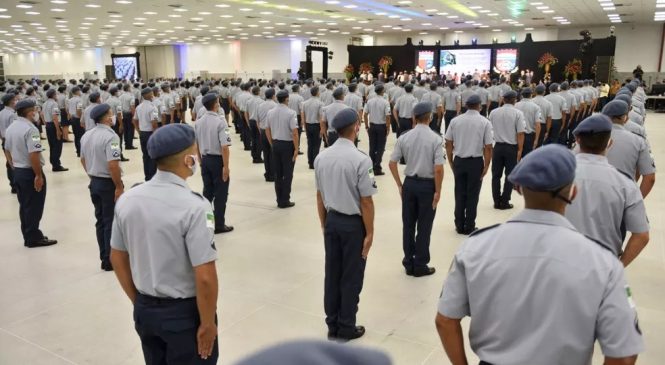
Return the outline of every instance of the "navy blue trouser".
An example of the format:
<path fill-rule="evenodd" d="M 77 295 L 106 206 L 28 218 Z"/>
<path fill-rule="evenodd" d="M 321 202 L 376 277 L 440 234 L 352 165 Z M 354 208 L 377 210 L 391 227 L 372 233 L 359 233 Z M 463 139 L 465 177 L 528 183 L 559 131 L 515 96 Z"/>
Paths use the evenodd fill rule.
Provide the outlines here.
<path fill-rule="evenodd" d="M 333 129 L 329 129 L 327 133 L 327 146 L 325 147 L 329 147 L 333 145 L 334 143 L 338 138 L 339 137 L 337 132 Z"/>
<path fill-rule="evenodd" d="M 306 124 L 307 150 L 307 157 L 309 166 L 313 166 L 315 160 L 320 150 L 322 139 L 320 133 L 320 126 L 318 123 Z"/>
<path fill-rule="evenodd" d="M 495 143 L 492 159 L 492 191 L 493 199 L 495 204 L 505 204 L 510 203 L 513 186 L 507 178 L 517 164 L 517 145 L 502 143 Z M 505 171 L 505 175 L 503 187 L 503 193 L 501 190 L 501 178 Z"/>
<path fill-rule="evenodd" d="M 436 210 L 432 208 L 432 204 L 435 191 L 434 179 L 421 179 L 407 176 L 404 181 L 402 191 L 402 211 L 403 233 L 403 246 L 404 256 L 402 263 L 407 270 L 416 272 L 425 270 L 430 260 L 430 254 L 429 250 L 431 233 Z"/>
<path fill-rule="evenodd" d="M 430 128 L 438 134 L 441 135 L 441 125 L 438 120 L 438 114 L 436 113 L 432 113 L 430 124 L 429 123 Z"/>
<path fill-rule="evenodd" d="M 57 128 L 53 122 L 49 122 L 51 123 L 46 123 L 46 130 L 47 138 L 49 145 L 49 161 L 53 168 L 61 167 L 61 163 L 60 159 L 61 157 L 63 144 L 62 139 L 57 139 Z"/>
<path fill-rule="evenodd" d="M 562 123 L 562 119 L 552 119 L 551 128 L 548 137 L 547 141 L 545 141 L 545 144 L 559 143 L 558 142 L 561 131 Z"/>
<path fill-rule="evenodd" d="M 251 154 L 253 161 L 257 161 L 261 160 L 261 154 L 262 148 L 260 140 L 261 139 L 260 132 L 257 121 L 255 120 L 249 120 L 250 127 L 251 145 Z"/>
<path fill-rule="evenodd" d="M 273 166 L 275 181 L 276 200 L 279 206 L 289 203 L 293 176 L 294 167 L 295 163 L 293 162 L 294 146 L 292 141 L 287 141 L 273 140 L 272 148 Z"/>
<path fill-rule="evenodd" d="M 74 135 L 74 141 L 77 157 L 80 157 L 81 141 L 81 139 L 85 132 L 85 128 L 81 126 L 81 122 L 80 118 L 76 117 L 73 117 L 71 121 L 72 130 Z"/>
<path fill-rule="evenodd" d="M 203 155 L 201 163 L 201 172 L 203 183 L 203 196 L 212 203 L 214 207 L 215 223 L 216 229 L 222 229 L 225 225 L 225 216 L 230 179 L 225 182 L 222 177 L 223 164 L 223 160 L 222 156 L 210 155 Z"/>
<path fill-rule="evenodd" d="M 402 118 L 400 117 L 398 121 L 399 123 L 399 129 L 397 135 L 398 138 L 400 136 L 413 128 L 413 122 L 412 118 Z"/>
<path fill-rule="evenodd" d="M 525 133 L 524 137 L 524 141 L 522 154 L 522 158 L 523 158 L 529 153 L 533 150 L 533 146 L 535 141 L 535 133 Z"/>
<path fill-rule="evenodd" d="M 112 225 L 114 217 L 115 197 L 115 185 L 110 178 L 91 177 L 89 187 L 91 199 L 94 206 L 94 212 L 96 220 L 95 226 L 96 230 L 96 236 L 100 255 L 99 257 L 101 261 L 109 260 L 110 252 L 110 242 L 112 229 Z"/>
<path fill-rule="evenodd" d="M 446 110 L 444 114 L 444 133 L 446 132 L 453 118 L 455 118 L 457 114 L 456 110 Z"/>
<path fill-rule="evenodd" d="M 475 222 L 477 215 L 477 208 L 482 182 L 481 178 L 484 165 L 482 157 L 477 157 L 465 158 L 455 157 L 453 161 L 455 182 L 455 224 L 457 229 L 470 229 L 475 228 Z"/>
<path fill-rule="evenodd" d="M 326 323 L 331 333 L 341 336 L 348 336 L 354 332 L 356 324 L 356 315 L 358 310 L 359 296 L 363 286 L 364 275 L 366 260 L 362 258 L 362 252 L 365 235 L 365 229 L 361 216 L 357 215 L 351 216 L 331 211 L 327 214 L 324 231 L 325 260 L 324 299 L 324 308 L 326 315 Z"/>
<path fill-rule="evenodd" d="M 11 191 L 15 191 L 14 175 L 14 171 L 8 160 L 7 160 L 5 166 L 6 164 L 6 175 L 10 185 Z M 2 149 L 4 153 L 5 147 L 5 142 L 3 139 L 2 144 Z"/>
<path fill-rule="evenodd" d="M 272 147 L 267 138 L 265 131 L 265 129 L 261 129 L 260 133 L 264 162 L 264 178 L 267 180 L 274 180 L 274 173 L 272 159 L 273 161 L 272 152 Z"/>
<path fill-rule="evenodd" d="M 45 237 L 39 227 L 44 209 L 47 187 L 46 179 L 44 175 L 44 184 L 42 190 L 38 193 L 34 188 L 34 184 L 35 174 L 31 168 L 14 168 L 14 181 L 17 192 L 17 196 L 19 203 L 19 215 L 24 243 L 28 243 L 38 241 Z"/>
<path fill-rule="evenodd" d="M 124 132 L 122 137 L 124 137 L 125 148 L 133 148 L 133 141 L 135 129 L 132 120 L 132 112 L 123 112 L 123 124 Z"/>
<path fill-rule="evenodd" d="M 153 177 L 156 172 L 156 162 L 150 158 L 148 153 L 147 144 L 149 139 L 153 132 L 149 131 L 140 131 L 139 135 L 141 147 L 143 164 L 144 175 L 145 181 L 149 181 Z"/>
<path fill-rule="evenodd" d="M 70 120 L 68 119 L 66 109 L 62 108 L 61 110 L 60 108 L 60 122 L 61 126 L 69 126 L 70 124 Z"/>
<path fill-rule="evenodd" d="M 241 137 L 244 147 L 245 150 L 251 150 L 252 137 L 251 134 L 249 123 L 245 118 L 242 112 L 241 113 L 239 123 L 240 127 Z"/>
<path fill-rule="evenodd" d="M 369 138 L 369 155 L 372 161 L 374 172 L 381 172 L 382 168 L 381 164 L 383 156 L 385 149 L 387 137 L 387 126 L 384 124 L 370 124 L 369 131 L 368 130 Z"/>
<path fill-rule="evenodd" d="M 200 324 L 200 320 L 196 302 L 196 298 L 180 299 L 162 299 L 139 294 L 134 305 L 133 316 L 135 324 L 135 329 L 140 338 L 146 365 L 160 365 L 183 364 L 191 365 L 216 364 L 219 356 L 218 341 L 216 338 L 213 348 L 212 356 L 205 360 L 198 355 L 197 336 L 197 331 Z"/>

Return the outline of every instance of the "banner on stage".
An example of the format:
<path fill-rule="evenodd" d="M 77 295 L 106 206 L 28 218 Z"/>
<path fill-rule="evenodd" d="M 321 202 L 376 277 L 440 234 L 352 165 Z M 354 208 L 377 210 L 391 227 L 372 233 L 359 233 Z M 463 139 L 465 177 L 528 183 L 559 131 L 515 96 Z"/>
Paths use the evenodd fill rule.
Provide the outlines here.
<path fill-rule="evenodd" d="M 453 50 L 441 50 L 440 61 L 440 71 L 443 75 L 449 72 L 452 74 L 472 74 L 482 72 L 486 72 L 490 69 L 491 59 L 491 49 L 455 49 Z"/>
<path fill-rule="evenodd" d="M 512 72 L 517 66 L 517 61 L 518 49 L 496 49 L 496 60 L 495 66 L 497 70 L 501 73 Z"/>

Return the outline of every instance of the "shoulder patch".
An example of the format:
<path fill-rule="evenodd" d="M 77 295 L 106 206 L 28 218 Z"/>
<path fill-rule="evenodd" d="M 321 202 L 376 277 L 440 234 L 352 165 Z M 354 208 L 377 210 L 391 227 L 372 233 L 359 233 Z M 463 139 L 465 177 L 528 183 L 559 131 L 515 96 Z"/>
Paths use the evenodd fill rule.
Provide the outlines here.
<path fill-rule="evenodd" d="M 494 224 L 496 225 L 489 226 L 475 231 L 470 234 L 469 237 L 471 237 L 479 234 L 493 229 L 498 227 L 502 224 Z"/>

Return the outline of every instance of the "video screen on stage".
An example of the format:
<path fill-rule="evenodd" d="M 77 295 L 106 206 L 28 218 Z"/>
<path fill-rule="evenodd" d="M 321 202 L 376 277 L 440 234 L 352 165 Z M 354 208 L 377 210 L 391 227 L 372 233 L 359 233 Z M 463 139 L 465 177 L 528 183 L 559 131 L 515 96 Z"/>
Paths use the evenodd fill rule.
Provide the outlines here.
<path fill-rule="evenodd" d="M 419 51 L 418 54 L 418 58 L 417 62 L 418 68 L 420 72 L 429 71 L 430 71 L 435 68 L 434 63 L 434 51 Z"/>
<path fill-rule="evenodd" d="M 460 49 L 458 50 L 441 50 L 440 61 L 440 74 L 446 74 L 448 73 L 461 75 L 461 73 L 468 74 L 480 73 L 484 71 L 487 72 L 490 70 L 491 58 L 491 49 Z"/>
<path fill-rule="evenodd" d="M 133 56 L 125 56 L 113 57 L 112 60 L 115 75 L 116 79 L 138 79 L 138 57 L 131 55 Z"/>
<path fill-rule="evenodd" d="M 495 67 L 497 71 L 501 73 L 508 72 L 512 72 L 517 66 L 518 49 L 497 49 L 496 52 L 495 63 Z"/>

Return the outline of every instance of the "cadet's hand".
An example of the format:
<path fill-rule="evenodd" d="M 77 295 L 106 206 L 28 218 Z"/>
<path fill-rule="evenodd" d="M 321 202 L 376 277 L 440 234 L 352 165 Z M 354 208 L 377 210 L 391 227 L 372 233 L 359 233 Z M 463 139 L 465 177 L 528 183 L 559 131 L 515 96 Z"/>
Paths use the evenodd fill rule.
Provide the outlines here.
<path fill-rule="evenodd" d="M 62 138 L 62 131 L 58 128 L 56 128 L 56 136 L 57 140 L 61 140 Z"/>
<path fill-rule="evenodd" d="M 118 131 L 118 133 L 122 135 L 124 132 L 124 128 L 123 126 L 119 126 Z"/>
<path fill-rule="evenodd" d="M 296 162 L 296 160 L 298 156 L 298 151 L 297 148 L 294 152 L 294 154 L 292 158 L 292 162 Z"/>
<path fill-rule="evenodd" d="M 372 245 L 373 240 L 373 236 L 371 235 L 366 235 L 364 239 L 363 246 L 362 254 L 362 258 L 366 260 L 368 256 L 368 254 Z"/>
<path fill-rule="evenodd" d="M 449 162 L 449 165 L 452 173 L 453 172 L 454 174 L 454 166 L 452 162 Z"/>
<path fill-rule="evenodd" d="M 212 355 L 214 342 L 217 335 L 217 326 L 214 324 L 209 324 L 207 325 L 201 324 L 198 329 L 197 333 L 197 337 L 198 353 L 201 358 L 205 360 Z"/>
<path fill-rule="evenodd" d="M 114 201 L 118 202 L 117 201 L 119 198 L 124 192 L 124 187 L 120 187 L 115 189 L 114 197 Z"/>
<path fill-rule="evenodd" d="M 398 186 L 398 190 L 400 197 L 400 199 L 402 199 L 403 187 L 404 186 L 400 185 Z"/>
<path fill-rule="evenodd" d="M 440 193 L 435 193 L 433 197 L 432 208 L 434 210 L 436 210 L 438 204 L 440 199 Z"/>
<path fill-rule="evenodd" d="M 489 169 L 489 165 L 487 168 L 486 166 L 483 170 L 480 180 L 482 181 L 485 176 L 487 173 Z"/>
<path fill-rule="evenodd" d="M 229 178 L 230 171 L 228 167 L 226 165 L 224 168 L 223 166 L 222 178 L 224 182 L 227 182 Z"/>
<path fill-rule="evenodd" d="M 390 128 L 388 128 L 390 127 L 386 128 L 386 136 L 387 138 L 390 134 Z"/>
<path fill-rule="evenodd" d="M 42 189 L 44 185 L 44 181 L 43 176 L 41 173 L 39 175 L 35 176 L 34 181 L 34 188 L 37 192 L 41 192 Z"/>

